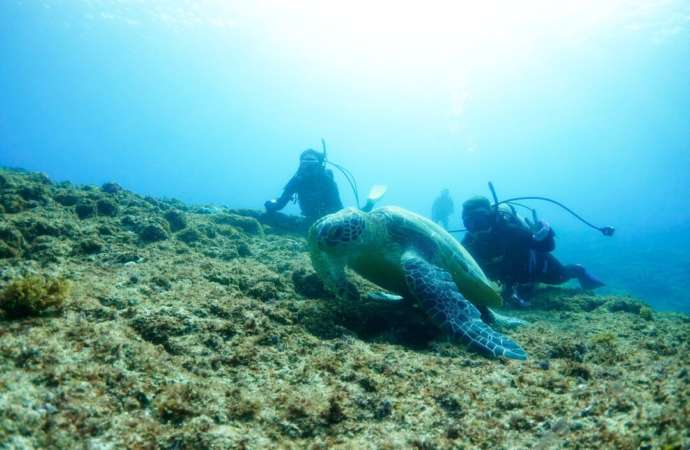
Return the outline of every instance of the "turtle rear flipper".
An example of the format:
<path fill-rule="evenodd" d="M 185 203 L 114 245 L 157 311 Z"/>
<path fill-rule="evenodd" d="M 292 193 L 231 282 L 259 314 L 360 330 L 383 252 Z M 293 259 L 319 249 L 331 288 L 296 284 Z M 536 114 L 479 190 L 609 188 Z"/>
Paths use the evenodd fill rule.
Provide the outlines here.
<path fill-rule="evenodd" d="M 435 324 L 454 337 L 466 342 L 472 348 L 489 356 L 525 360 L 527 356 L 523 349 L 511 339 L 495 331 L 482 321 L 479 311 L 467 300 L 463 297 L 449 273 L 431 264 L 414 252 L 408 251 L 402 257 L 402 263 L 405 274 L 406 283 L 411 292 L 417 299 Z"/>

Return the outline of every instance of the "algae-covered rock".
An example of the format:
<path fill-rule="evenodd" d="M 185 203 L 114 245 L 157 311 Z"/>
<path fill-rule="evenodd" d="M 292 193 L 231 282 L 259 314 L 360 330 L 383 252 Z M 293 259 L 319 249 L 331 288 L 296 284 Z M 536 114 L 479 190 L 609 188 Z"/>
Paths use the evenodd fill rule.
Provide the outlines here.
<path fill-rule="evenodd" d="M 59 262 L 61 258 L 67 256 L 72 253 L 72 246 L 68 240 L 60 239 L 53 236 L 46 235 L 40 236 L 33 240 L 29 249 L 26 253 L 26 257 L 37 260 L 55 262 Z"/>
<path fill-rule="evenodd" d="M 72 226 L 53 223 L 40 217 L 29 217 L 15 222 L 15 226 L 22 234 L 26 241 L 31 242 L 35 239 L 41 236 L 51 236 L 56 237 L 62 234 L 69 234 Z"/>
<path fill-rule="evenodd" d="M 639 312 L 640 317 L 644 319 L 645 320 L 653 320 L 654 316 L 653 315 L 653 309 L 648 306 L 642 306 Z"/>
<path fill-rule="evenodd" d="M 328 298 L 331 294 L 326 289 L 322 281 L 318 276 L 314 270 L 307 270 L 302 268 L 293 272 L 292 275 L 292 281 L 296 292 L 307 298 Z"/>
<path fill-rule="evenodd" d="M 213 216 L 212 220 L 218 224 L 231 225 L 242 230 L 248 234 L 257 235 L 263 235 L 264 231 L 259 221 L 252 217 L 242 216 L 237 214 L 227 213 L 219 214 Z"/>
<path fill-rule="evenodd" d="M 111 199 L 105 198 L 100 198 L 96 203 L 96 209 L 99 215 L 113 217 L 118 214 L 118 207 L 116 202 Z"/>
<path fill-rule="evenodd" d="M 88 254 L 93 254 L 101 252 L 104 248 L 104 244 L 102 240 L 95 238 L 88 238 L 81 241 L 79 245 L 79 249 L 81 253 Z"/>
<path fill-rule="evenodd" d="M 146 224 L 142 225 L 138 232 L 140 239 L 145 242 L 155 242 L 165 240 L 169 238 L 168 232 L 162 224 L 155 222 L 151 222 Z"/>
<path fill-rule="evenodd" d="M 552 311 L 593 311 L 602 306 L 609 300 L 607 298 L 587 293 L 574 289 L 565 289 L 559 288 L 548 287 L 537 290 L 534 296 L 530 297 L 530 302 L 536 309 Z"/>
<path fill-rule="evenodd" d="M 203 237 L 201 232 L 195 227 L 190 227 L 176 234 L 176 238 L 184 243 L 189 244 L 200 241 Z"/>
<path fill-rule="evenodd" d="M 27 209 L 27 202 L 20 196 L 16 194 L 9 193 L 0 195 L 0 204 L 3 208 L 6 213 L 18 213 L 26 209 Z"/>
<path fill-rule="evenodd" d="M 272 233 L 281 234 L 291 234 L 306 235 L 310 225 L 310 223 L 301 217 L 288 215 L 280 213 L 264 213 L 256 211 L 246 210 L 242 210 L 244 214 L 254 216 L 262 225 L 269 227 Z"/>
<path fill-rule="evenodd" d="M 0 307 L 5 313 L 8 318 L 16 319 L 31 316 L 39 315 L 49 308 L 60 309 L 68 294 L 69 288 L 68 283 L 63 279 L 34 275 L 14 280 L 0 292 Z"/>
<path fill-rule="evenodd" d="M 30 201 L 45 202 L 48 196 L 48 191 L 44 186 L 40 185 L 23 185 L 18 191 L 19 195 L 25 200 Z"/>
<path fill-rule="evenodd" d="M 194 316 L 189 314 L 187 310 L 171 307 L 163 307 L 163 308 L 152 310 L 145 310 L 138 314 L 130 320 L 130 326 L 145 340 L 157 345 L 161 345 L 168 351 L 172 353 L 176 353 L 176 347 L 171 341 L 173 338 L 190 334 L 199 330 L 198 326 Z"/>
<path fill-rule="evenodd" d="M 240 257 L 249 257 L 253 255 L 252 249 L 248 243 L 244 241 L 241 241 L 236 244 L 236 248 L 237 252 Z"/>
<path fill-rule="evenodd" d="M 75 212 L 79 218 L 83 220 L 92 217 L 96 214 L 96 207 L 92 201 L 88 200 L 81 200 L 75 207 Z"/>
<path fill-rule="evenodd" d="M 18 249 L 10 246 L 3 241 L 0 241 L 0 259 L 11 258 L 19 256 L 20 253 Z"/>
<path fill-rule="evenodd" d="M 619 298 L 621 299 L 615 299 L 611 301 L 607 304 L 607 308 L 612 312 L 625 312 L 639 315 L 641 311 L 646 305 L 639 301 L 631 299 Z"/>
<path fill-rule="evenodd" d="M 0 254 L 2 258 L 13 257 L 17 256 L 20 254 L 25 242 L 22 233 L 14 227 L 8 224 L 0 224 Z"/>
<path fill-rule="evenodd" d="M 81 196 L 76 193 L 72 190 L 61 190 L 53 195 L 53 199 L 62 206 L 69 207 L 75 206 L 78 202 L 80 200 Z"/>
<path fill-rule="evenodd" d="M 187 222 L 186 217 L 182 211 L 176 210 L 170 210 L 165 213 L 164 217 L 168 223 L 171 231 L 175 232 L 179 231 L 183 229 L 187 226 Z"/>
<path fill-rule="evenodd" d="M 167 222 L 163 219 L 156 216 L 146 215 L 142 217 L 130 214 L 126 214 L 120 221 L 122 225 L 136 233 L 140 240 L 146 243 L 151 243 L 166 240 L 169 238 L 169 230 Z"/>
<path fill-rule="evenodd" d="M 154 401 L 154 406 L 157 413 L 163 422 L 178 425 L 190 418 L 200 414 L 199 401 L 199 395 L 197 391 L 187 384 L 175 384 L 166 387 L 159 393 Z"/>
<path fill-rule="evenodd" d="M 101 187 L 101 191 L 102 191 L 109 194 L 116 194 L 122 191 L 122 187 L 118 184 L 114 182 L 105 182 Z"/>

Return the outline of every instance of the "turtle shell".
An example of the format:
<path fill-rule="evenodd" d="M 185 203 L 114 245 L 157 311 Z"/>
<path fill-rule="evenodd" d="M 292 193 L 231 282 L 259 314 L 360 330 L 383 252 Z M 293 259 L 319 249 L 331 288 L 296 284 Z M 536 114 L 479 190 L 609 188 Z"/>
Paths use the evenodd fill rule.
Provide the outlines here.
<path fill-rule="evenodd" d="M 480 267 L 466 249 L 452 236 L 444 229 L 427 218 L 407 210 L 396 207 L 384 207 L 373 211 L 369 215 L 370 221 L 384 223 L 388 234 L 389 248 L 394 253 L 402 252 L 413 249 L 421 256 L 431 263 L 446 270 L 452 277 L 461 293 L 470 301 L 476 305 L 497 306 L 502 305 L 502 299 Z M 383 237 L 377 236 L 378 240 Z"/>

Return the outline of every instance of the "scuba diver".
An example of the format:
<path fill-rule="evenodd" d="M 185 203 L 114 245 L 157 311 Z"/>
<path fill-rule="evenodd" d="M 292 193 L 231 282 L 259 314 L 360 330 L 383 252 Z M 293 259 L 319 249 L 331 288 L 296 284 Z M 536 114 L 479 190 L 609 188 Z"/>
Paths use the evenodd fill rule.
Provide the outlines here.
<path fill-rule="evenodd" d="M 443 226 L 447 231 L 448 227 L 448 222 L 449 216 L 453 214 L 454 210 L 454 204 L 449 194 L 449 190 L 445 188 L 434 201 L 432 205 L 431 216 L 433 221 Z"/>
<path fill-rule="evenodd" d="M 502 284 L 502 297 L 521 307 L 530 304 L 522 298 L 531 292 L 536 283 L 558 285 L 576 277 L 583 289 L 592 290 L 605 285 L 593 276 L 581 265 L 563 265 L 550 253 L 555 249 L 554 232 L 545 221 L 525 222 L 506 204 L 492 206 L 488 198 L 477 196 L 469 199 L 463 203 L 462 220 L 468 232 L 462 240 L 463 246 L 468 250 L 489 278 Z"/>
<path fill-rule="evenodd" d="M 290 200 L 296 196 L 302 214 L 308 222 L 312 222 L 326 215 L 337 211 L 343 208 L 338 188 L 334 180 L 333 172 L 325 168 L 325 154 L 309 148 L 300 154 L 300 164 L 296 173 L 286 185 L 281 196 L 277 199 L 267 201 L 264 206 L 268 213 L 276 212 L 284 208 Z"/>

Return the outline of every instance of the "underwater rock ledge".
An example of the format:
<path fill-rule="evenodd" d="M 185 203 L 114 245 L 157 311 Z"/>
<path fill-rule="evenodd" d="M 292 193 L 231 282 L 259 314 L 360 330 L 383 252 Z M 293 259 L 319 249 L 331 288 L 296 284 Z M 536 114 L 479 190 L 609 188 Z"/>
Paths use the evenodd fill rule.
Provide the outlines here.
<path fill-rule="evenodd" d="M 0 299 L 16 299 L 19 291 L 31 306 L 16 314 L 0 305 L 0 448 L 170 448 L 498 448 L 690 448 L 690 319 L 687 315 L 653 312 L 645 303 L 630 297 L 600 296 L 569 289 L 541 289 L 532 310 L 510 312 L 530 321 L 529 326 L 511 332 L 531 355 L 526 363 L 489 360 L 445 340 L 410 307 L 384 304 L 339 302 L 326 292 L 311 268 L 299 220 L 281 215 L 268 217 L 257 211 L 191 206 L 178 201 L 139 196 L 112 182 L 99 187 L 54 183 L 42 174 L 0 169 Z M 51 279 L 70 286 L 53 288 L 59 297 L 48 296 Z"/>

